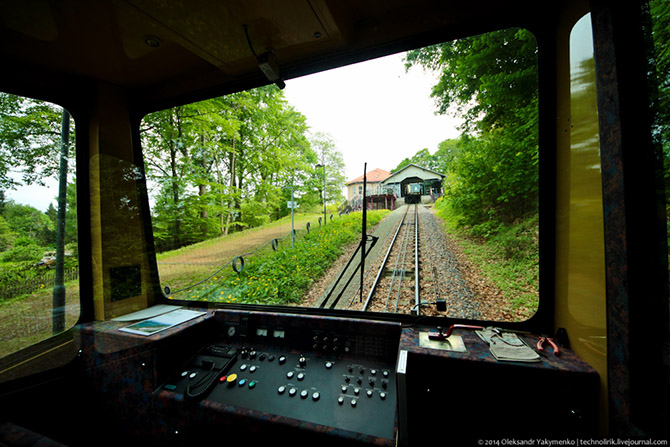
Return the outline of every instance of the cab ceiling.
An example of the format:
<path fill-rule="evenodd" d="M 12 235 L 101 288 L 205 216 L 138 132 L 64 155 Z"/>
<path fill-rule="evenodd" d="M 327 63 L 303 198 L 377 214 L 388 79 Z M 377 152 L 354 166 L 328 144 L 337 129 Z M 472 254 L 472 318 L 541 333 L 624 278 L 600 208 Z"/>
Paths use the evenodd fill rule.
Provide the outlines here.
<path fill-rule="evenodd" d="M 260 54 L 269 49 L 275 54 L 283 76 L 288 78 L 409 48 L 422 40 L 427 42 L 438 37 L 450 38 L 511 24 L 523 24 L 526 17 L 536 16 L 539 3 L 543 11 L 549 11 L 547 3 L 530 1 L 504 2 L 496 1 L 474 2 L 439 0 L 249 0 L 223 1 L 199 0 L 32 0 L 5 0 L 0 3 L 0 55 L 8 72 L 26 70 L 59 76 L 99 80 L 131 89 L 149 101 L 164 102 L 209 91 L 225 92 L 267 83 L 259 69 L 254 53 Z"/>

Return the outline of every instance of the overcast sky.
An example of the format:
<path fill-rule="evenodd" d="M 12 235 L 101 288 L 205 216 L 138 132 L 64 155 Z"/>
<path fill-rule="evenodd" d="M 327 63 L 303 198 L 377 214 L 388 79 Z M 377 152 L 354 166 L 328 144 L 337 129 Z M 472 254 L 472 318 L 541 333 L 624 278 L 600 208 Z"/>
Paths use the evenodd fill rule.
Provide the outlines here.
<path fill-rule="evenodd" d="M 435 115 L 436 105 L 430 95 L 431 89 L 437 80 L 434 74 L 425 72 L 421 67 L 414 67 L 406 72 L 401 54 L 382 58 L 287 81 L 284 93 L 289 102 L 306 117 L 311 131 L 329 133 L 344 156 L 347 181 L 362 175 L 365 161 L 368 171 L 379 168 L 389 171 L 394 168 L 404 159 L 426 147 L 433 154 L 439 143 L 445 139 L 458 137 L 457 123 L 452 117 Z"/>

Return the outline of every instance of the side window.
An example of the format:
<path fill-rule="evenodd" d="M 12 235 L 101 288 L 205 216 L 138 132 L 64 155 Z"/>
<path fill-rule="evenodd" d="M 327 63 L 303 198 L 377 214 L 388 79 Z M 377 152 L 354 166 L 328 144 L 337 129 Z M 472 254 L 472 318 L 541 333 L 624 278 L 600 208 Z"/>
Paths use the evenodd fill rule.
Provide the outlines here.
<path fill-rule="evenodd" d="M 77 322 L 80 314 L 79 298 L 76 211 L 75 161 L 73 156 L 74 140 L 74 122 L 66 110 L 54 104 L 0 92 L 0 359 L 69 329 Z"/>
<path fill-rule="evenodd" d="M 574 269 L 570 277 L 570 294 L 569 307 L 571 315 L 601 315 L 604 319 L 605 312 L 586 312 L 585 308 L 599 307 L 604 305 L 604 253 L 601 166 L 594 50 L 592 37 L 591 18 L 590 13 L 578 21 L 573 28 L 570 38 L 570 113 L 571 117 L 570 144 L 570 240 L 569 244 L 570 262 Z M 604 327 L 605 320 L 590 323 L 598 327 Z"/>

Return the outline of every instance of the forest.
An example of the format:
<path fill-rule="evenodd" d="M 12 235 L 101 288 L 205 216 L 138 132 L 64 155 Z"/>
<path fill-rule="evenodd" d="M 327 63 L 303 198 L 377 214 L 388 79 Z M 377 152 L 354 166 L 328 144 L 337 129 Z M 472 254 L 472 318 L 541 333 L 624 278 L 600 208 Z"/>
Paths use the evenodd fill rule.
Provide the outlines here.
<path fill-rule="evenodd" d="M 282 91 L 272 85 L 153 113 L 144 118 L 141 130 L 147 174 L 150 191 L 155 242 L 159 252 L 264 224 L 290 214 L 287 204 L 293 194 L 302 211 L 318 208 L 322 202 L 325 188 L 325 202 L 333 204 L 343 200 L 341 189 L 344 182 L 344 160 L 330 136 L 322 133 L 310 133 L 306 124 L 306 118 L 286 101 Z"/>

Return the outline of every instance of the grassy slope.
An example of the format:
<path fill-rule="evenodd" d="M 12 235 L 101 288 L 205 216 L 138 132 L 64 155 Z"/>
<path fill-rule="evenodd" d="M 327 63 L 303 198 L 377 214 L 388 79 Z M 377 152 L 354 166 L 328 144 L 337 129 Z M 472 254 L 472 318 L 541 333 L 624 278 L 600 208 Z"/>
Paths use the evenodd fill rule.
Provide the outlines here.
<path fill-rule="evenodd" d="M 460 227 L 457 222 L 457 217 L 452 214 L 446 201 L 440 200 L 436 205 L 437 214 L 445 221 L 445 229 L 461 246 L 465 255 L 480 267 L 485 276 L 503 292 L 510 308 L 509 312 L 521 319 L 526 319 L 534 314 L 538 307 L 539 273 L 538 228 L 536 216 L 508 225 L 502 225 L 486 236 L 473 237 L 472 228 Z"/>

